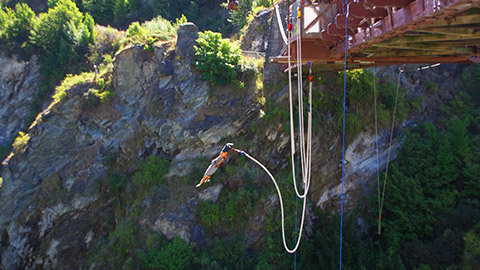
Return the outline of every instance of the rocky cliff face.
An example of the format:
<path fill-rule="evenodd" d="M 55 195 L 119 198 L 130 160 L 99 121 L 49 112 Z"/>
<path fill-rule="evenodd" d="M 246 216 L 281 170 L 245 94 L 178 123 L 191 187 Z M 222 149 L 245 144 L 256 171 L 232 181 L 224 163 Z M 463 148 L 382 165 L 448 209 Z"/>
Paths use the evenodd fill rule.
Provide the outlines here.
<path fill-rule="evenodd" d="M 4 162 L 3 185 L 0 191 L 1 264 L 7 269 L 34 268 L 37 264 L 47 268 L 73 268 L 86 264 L 85 254 L 98 237 L 112 228 L 112 211 L 110 203 L 99 200 L 98 180 L 105 178 L 106 170 L 104 161 L 109 153 L 114 153 L 128 161 L 125 165 L 125 170 L 136 170 L 136 160 L 151 154 L 162 155 L 173 161 L 171 172 L 180 174 L 185 171 L 184 165 L 200 155 L 213 156 L 224 142 L 223 137 L 234 135 L 257 109 L 251 95 L 236 95 L 228 89 L 212 98 L 209 84 L 201 79 L 198 73 L 192 70 L 192 45 L 197 36 L 198 29 L 193 24 L 186 24 L 178 32 L 178 42 L 156 45 L 153 52 L 146 52 L 141 45 L 123 50 L 116 56 L 113 75 L 115 96 L 113 103 L 103 105 L 92 111 L 85 110 L 85 94 L 94 82 L 88 81 L 67 91 L 67 98 L 63 101 L 52 105 L 39 116 L 28 132 L 31 137 L 24 151 L 13 154 Z M 181 204 L 178 209 L 164 213 L 152 220 L 145 218 L 142 223 L 170 236 L 180 235 L 187 241 L 199 232 L 189 223 L 193 215 L 188 205 Z M 20 85 L 22 80 L 18 79 L 11 85 Z"/>
<path fill-rule="evenodd" d="M 0 65 L 1 69 L 0 76 L 0 146 L 5 146 L 10 143 L 16 136 L 18 131 L 22 129 L 27 128 L 30 123 L 25 123 L 30 115 L 30 105 L 38 90 L 38 86 L 40 81 L 40 76 L 36 62 L 36 56 L 28 61 L 17 60 L 15 56 L 0 56 Z"/>
<path fill-rule="evenodd" d="M 196 222 L 199 201 L 217 201 L 226 184 L 217 184 L 200 191 L 194 188 L 174 185 L 190 170 L 189 166 L 199 156 L 210 158 L 215 156 L 224 143 L 231 141 L 263 162 L 273 171 L 289 168 L 289 138 L 282 124 L 258 121 L 261 106 L 257 101 L 255 91 L 248 88 L 240 91 L 231 87 L 212 89 L 192 67 L 192 47 L 198 31 L 194 25 L 186 24 L 179 29 L 177 42 L 156 43 L 152 52 L 146 52 L 142 46 L 135 46 L 122 50 L 114 60 L 113 85 L 115 96 L 112 102 L 90 109 L 85 108 L 87 90 L 95 86 L 93 81 L 87 81 L 68 90 L 66 99 L 52 105 L 42 112 L 28 131 L 30 137 L 24 150 L 16 152 L 4 162 L 3 185 L 0 191 L 0 265 L 7 269 L 19 269 L 41 267 L 49 269 L 62 268 L 72 269 L 89 266 L 87 255 L 93 248 L 98 239 L 112 231 L 116 224 L 112 201 L 101 197 L 101 187 L 107 173 L 106 160 L 114 153 L 123 170 L 131 173 L 138 169 L 138 162 L 150 155 L 160 155 L 171 161 L 169 189 L 157 188 L 154 194 L 141 202 L 142 212 L 137 218 L 141 227 L 163 234 L 170 239 L 177 235 L 186 241 L 201 244 L 206 240 L 204 228 Z M 341 139 L 338 133 L 331 130 L 334 121 L 325 115 L 325 123 L 314 131 L 312 193 L 310 207 L 337 208 L 340 194 L 340 159 Z M 361 133 L 346 146 L 346 191 L 347 209 L 353 209 L 369 189 L 377 167 L 373 134 Z M 248 222 L 246 245 L 253 245 L 264 234 L 265 214 L 263 209 L 278 208 L 278 199 L 273 193 Z M 402 79 L 410 94 L 425 91 L 425 85 L 420 82 L 418 74 Z M 385 167 L 389 133 L 382 130 L 378 139 L 380 150 L 380 168 Z M 287 87 L 267 95 L 278 106 L 284 106 L 288 96 Z M 9 91 L 22 83 L 22 79 L 10 80 Z M 433 99 L 426 99 L 422 105 L 428 113 Z M 262 123 L 257 132 L 250 131 L 253 122 Z M 267 177 L 262 176 L 255 180 L 269 185 Z M 398 146 L 396 135 L 393 146 L 393 157 Z M 227 185 L 237 185 L 233 178 Z M 33 80 L 22 85 L 34 85 Z M 387 74 L 392 71 L 380 70 Z"/>

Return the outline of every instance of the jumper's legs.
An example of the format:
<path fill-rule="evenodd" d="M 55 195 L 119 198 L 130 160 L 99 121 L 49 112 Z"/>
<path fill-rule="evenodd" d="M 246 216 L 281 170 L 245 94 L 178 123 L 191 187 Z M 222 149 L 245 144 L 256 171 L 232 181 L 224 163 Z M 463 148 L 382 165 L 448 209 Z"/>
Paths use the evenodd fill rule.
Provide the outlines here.
<path fill-rule="evenodd" d="M 202 179 L 199 184 L 196 185 L 197 188 L 201 186 L 203 183 L 208 182 L 209 182 L 211 176 L 209 175 L 205 175 Z"/>

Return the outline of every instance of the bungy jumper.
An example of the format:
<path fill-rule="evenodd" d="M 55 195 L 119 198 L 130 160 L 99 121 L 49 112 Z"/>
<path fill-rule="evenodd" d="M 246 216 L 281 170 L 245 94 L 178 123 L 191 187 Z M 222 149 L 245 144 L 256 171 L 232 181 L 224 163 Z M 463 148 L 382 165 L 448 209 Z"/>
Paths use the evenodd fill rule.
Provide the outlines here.
<path fill-rule="evenodd" d="M 199 184 L 196 185 L 197 188 L 201 186 L 204 182 L 209 182 L 211 177 L 217 170 L 227 158 L 229 153 L 233 150 L 233 143 L 227 143 L 223 148 L 217 158 L 213 159 L 210 165 L 207 169 L 204 175 Z"/>

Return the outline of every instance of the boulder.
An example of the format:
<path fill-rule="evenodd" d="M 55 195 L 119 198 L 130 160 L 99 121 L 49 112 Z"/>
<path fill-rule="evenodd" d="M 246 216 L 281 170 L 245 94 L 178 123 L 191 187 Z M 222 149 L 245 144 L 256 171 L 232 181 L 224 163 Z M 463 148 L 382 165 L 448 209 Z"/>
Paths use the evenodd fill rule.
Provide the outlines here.
<path fill-rule="evenodd" d="M 175 51 L 176 55 L 183 58 L 187 63 L 193 61 L 193 46 L 196 41 L 195 41 L 198 37 L 198 33 L 199 31 L 197 26 L 191 22 L 187 22 L 187 23 L 180 25 L 177 31 L 177 43 Z"/>
<path fill-rule="evenodd" d="M 209 187 L 204 190 L 198 194 L 199 199 L 205 201 L 209 201 L 214 203 L 217 202 L 218 199 L 220 194 L 223 187 L 223 184 L 217 184 L 217 185 Z"/>

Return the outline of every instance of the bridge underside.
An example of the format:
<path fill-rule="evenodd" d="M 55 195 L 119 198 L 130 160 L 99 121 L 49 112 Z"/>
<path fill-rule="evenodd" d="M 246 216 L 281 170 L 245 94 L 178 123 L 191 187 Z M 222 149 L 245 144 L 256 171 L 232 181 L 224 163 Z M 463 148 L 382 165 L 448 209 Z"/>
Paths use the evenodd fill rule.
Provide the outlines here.
<path fill-rule="evenodd" d="M 349 0 L 348 28 L 348 47 L 347 54 L 348 68 L 361 68 L 385 65 L 408 64 L 419 64 L 479 62 L 480 58 L 480 0 L 359 0 L 355 2 Z M 312 61 L 315 71 L 330 71 L 343 69 L 344 62 L 346 17 L 344 13 L 337 10 L 343 10 L 342 1 L 337 2 L 333 0 L 326 4 L 309 4 L 301 5 L 297 3 L 302 9 L 301 27 L 296 28 L 301 30 L 302 63 Z M 296 50 L 298 38 L 291 38 L 290 43 L 290 52 L 292 56 L 292 62 L 296 63 Z M 272 62 L 287 63 L 287 45 L 280 56 L 270 58 Z M 330 10 L 331 16 L 324 16 Z"/>

